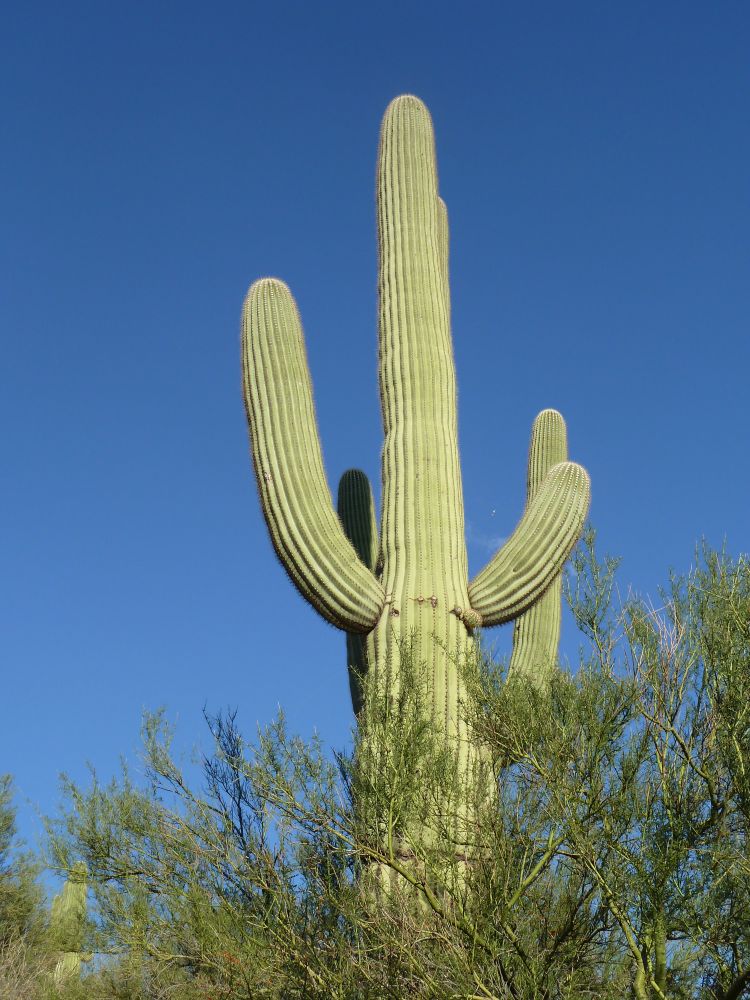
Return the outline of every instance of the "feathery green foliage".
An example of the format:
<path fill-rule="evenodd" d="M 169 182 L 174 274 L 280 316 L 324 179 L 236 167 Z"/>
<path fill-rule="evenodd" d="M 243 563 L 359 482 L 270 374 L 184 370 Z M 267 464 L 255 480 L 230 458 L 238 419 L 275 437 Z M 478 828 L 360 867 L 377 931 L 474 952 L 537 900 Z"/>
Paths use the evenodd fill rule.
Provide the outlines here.
<path fill-rule="evenodd" d="M 82 920 L 74 916 L 74 911 L 78 912 L 80 903 L 71 907 L 73 897 L 80 897 L 79 886 L 67 884 L 49 909 L 44 905 L 44 894 L 38 879 L 42 869 L 42 862 L 30 853 L 21 851 L 15 840 L 15 816 L 10 778 L 0 777 L 0 997 L 4 1000 L 78 1000 L 84 996 L 83 989 L 76 976 L 81 960 Z"/>
<path fill-rule="evenodd" d="M 19 851 L 16 844 L 16 815 L 13 803 L 13 790 L 10 775 L 0 775 L 0 947 L 19 937 L 36 940 L 40 932 L 39 914 L 41 903 L 41 891 L 36 882 L 39 866 L 30 856 Z"/>
<path fill-rule="evenodd" d="M 575 677 L 556 673 L 542 689 L 487 662 L 464 671 L 470 730 L 487 750 L 498 794 L 475 802 L 477 822 L 470 858 L 456 857 L 444 810 L 445 836 L 409 839 L 415 814 L 432 809 L 431 800 L 459 801 L 449 749 L 420 709 L 430 674 L 402 647 L 403 682 L 397 698 L 365 705 L 373 724 L 355 731 L 352 752 L 329 756 L 319 742 L 290 737 L 282 717 L 249 745 L 240 737 L 234 716 L 210 720 L 216 748 L 204 761 L 205 788 L 191 790 L 174 761 L 164 723 L 156 716 L 146 727 L 148 785 L 137 789 L 127 775 L 108 787 L 68 788 L 71 808 L 55 839 L 57 862 L 70 868 L 81 859 L 89 869 L 102 949 L 123 957 L 81 982 L 91 995 L 142 998 L 339 998 L 343 1000 L 390 997 L 591 1000 L 741 1000 L 750 983 L 750 565 L 706 551 L 694 572 L 671 581 L 658 609 L 639 599 L 614 607 L 614 562 L 597 563 L 589 546 L 574 556 L 567 594 L 585 638 L 581 665 Z M 376 897 L 363 893 L 362 871 L 397 872 Z"/>

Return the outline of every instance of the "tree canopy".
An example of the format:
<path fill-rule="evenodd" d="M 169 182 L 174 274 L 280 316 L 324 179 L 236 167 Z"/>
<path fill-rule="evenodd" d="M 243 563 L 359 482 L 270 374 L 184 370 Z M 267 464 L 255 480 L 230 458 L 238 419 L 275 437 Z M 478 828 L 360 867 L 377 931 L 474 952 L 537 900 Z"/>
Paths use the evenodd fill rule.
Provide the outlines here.
<path fill-rule="evenodd" d="M 419 709 L 420 665 L 413 662 L 397 698 L 373 707 L 348 752 L 328 752 L 319 738 L 306 742 L 288 732 L 283 715 L 249 741 L 242 737 L 235 713 L 207 718 L 214 749 L 202 759 L 202 786 L 191 787 L 171 749 L 171 734 L 161 713 L 144 719 L 144 774 L 137 779 L 126 770 L 108 785 L 65 783 L 67 810 L 50 823 L 51 864 L 68 873 L 89 872 L 89 922 L 78 946 L 95 956 L 80 973 L 60 983 L 37 970 L 26 992 L 7 993 L 11 997 L 75 996 L 137 999 L 467 997 L 561 1000 L 574 997 L 697 1000 L 736 1000 L 750 993 L 750 572 L 747 560 L 702 548 L 690 574 L 671 577 L 657 604 L 638 598 L 617 600 L 615 560 L 597 561 L 591 532 L 574 556 L 565 589 L 583 640 L 577 671 L 558 670 L 546 691 L 509 677 L 504 666 L 482 657 L 462 665 L 468 694 L 464 711 L 498 793 L 476 803 L 477 822 L 463 859 L 456 856 L 451 835 L 454 772 Z M 44 951 L 43 935 L 32 930 L 44 917 L 28 864 L 9 861 L 12 821 L 6 782 L 0 802 L 0 937 L 4 947 L 28 934 L 36 954 Z M 445 823 L 428 838 L 411 836 L 419 809 Z"/>

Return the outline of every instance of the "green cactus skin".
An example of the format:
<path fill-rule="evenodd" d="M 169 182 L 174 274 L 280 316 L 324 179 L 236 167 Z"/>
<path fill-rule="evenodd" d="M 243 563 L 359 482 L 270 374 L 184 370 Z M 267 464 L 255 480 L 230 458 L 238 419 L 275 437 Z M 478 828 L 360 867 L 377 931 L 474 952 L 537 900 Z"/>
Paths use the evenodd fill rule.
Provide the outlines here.
<path fill-rule="evenodd" d="M 514 621 L 513 649 L 508 677 L 523 678 L 538 686 L 543 686 L 556 666 L 561 620 L 562 577 L 558 572 L 543 595 Z M 557 411 L 548 408 L 538 415 L 533 424 L 529 451 L 527 481 L 527 505 L 531 502 L 551 469 L 567 459 L 567 438 L 565 422 Z"/>
<path fill-rule="evenodd" d="M 365 551 L 359 539 L 375 529 L 364 490 L 356 503 L 345 486 L 337 519 L 324 475 L 302 335 L 295 304 L 284 283 L 264 278 L 250 287 L 243 312 L 243 373 L 252 452 L 263 512 L 278 556 L 298 590 L 329 621 L 349 633 L 367 637 L 355 647 L 349 644 L 350 661 L 384 697 L 398 689 L 400 643 L 405 640 L 427 671 L 432 703 L 425 706 L 436 730 L 455 743 L 457 766 L 469 786 L 476 759 L 462 721 L 463 684 L 457 665 L 473 648 L 472 629 L 503 623 L 524 614 L 550 588 L 582 529 L 589 503 L 589 480 L 584 468 L 569 462 L 555 463 L 539 483 L 510 539 L 469 584 L 457 432 L 456 384 L 450 330 L 447 211 L 438 195 L 433 130 L 428 110 L 416 97 L 403 95 L 389 105 L 382 124 L 376 184 L 379 251 L 379 381 L 385 438 L 382 454 L 382 503 L 377 565 L 372 567 L 372 543 Z M 346 510 L 350 498 L 357 514 Z M 362 698 L 355 690 L 355 709 Z"/>
<path fill-rule="evenodd" d="M 86 869 L 82 866 L 77 866 L 70 874 L 62 889 L 52 901 L 50 916 L 50 932 L 57 954 L 57 959 L 53 975 L 55 983 L 59 985 L 80 975 L 81 964 L 85 957 L 82 952 L 87 895 Z"/>

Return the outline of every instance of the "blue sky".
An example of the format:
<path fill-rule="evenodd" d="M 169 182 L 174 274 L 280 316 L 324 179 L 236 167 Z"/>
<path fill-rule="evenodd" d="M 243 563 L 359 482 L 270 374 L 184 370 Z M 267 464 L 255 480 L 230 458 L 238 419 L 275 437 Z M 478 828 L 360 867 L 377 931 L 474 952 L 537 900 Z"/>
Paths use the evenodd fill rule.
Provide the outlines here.
<path fill-rule="evenodd" d="M 0 287 L 3 504 L 0 591 L 0 768 L 16 777 L 22 832 L 34 842 L 37 812 L 55 812 L 59 770 L 82 778 L 89 759 L 105 777 L 136 756 L 141 712 L 164 705 L 185 751 L 207 739 L 201 712 L 236 706 L 246 734 L 284 707 L 292 728 L 342 746 L 352 725 L 342 637 L 303 604 L 273 557 L 255 497 L 240 390 L 239 313 L 246 287 L 267 273 L 289 281 L 302 311 L 329 482 L 355 464 L 378 482 L 381 433 L 376 379 L 374 169 L 380 117 L 393 95 L 416 92 L 433 111 L 442 189 L 451 218 L 451 275 L 461 450 L 471 571 L 476 572 L 521 515 L 530 421 L 546 405 L 559 408 L 568 422 L 571 455 L 591 471 L 594 521 L 604 549 L 623 556 L 620 584 L 653 594 L 669 568 L 687 569 L 700 536 L 737 554 L 750 548 L 750 460 L 747 455 L 748 317 L 750 9 L 745 2 L 689 3 L 222 3 L 31 3 L 7 6 L 0 35 L 2 112 Z M 568 628 L 562 646 L 573 659 L 578 641 Z"/>

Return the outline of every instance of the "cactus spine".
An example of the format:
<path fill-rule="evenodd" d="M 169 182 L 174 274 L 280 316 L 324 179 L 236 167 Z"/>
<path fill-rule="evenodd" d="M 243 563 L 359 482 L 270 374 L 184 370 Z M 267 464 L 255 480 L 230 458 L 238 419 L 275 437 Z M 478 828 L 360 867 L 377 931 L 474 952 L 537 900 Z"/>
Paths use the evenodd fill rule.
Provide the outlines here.
<path fill-rule="evenodd" d="M 245 397 L 253 459 L 263 511 L 277 555 L 300 592 L 327 620 L 348 633 L 347 647 L 355 711 L 361 706 L 360 675 L 384 695 L 399 688 L 399 644 L 405 639 L 427 671 L 430 704 L 425 706 L 435 728 L 454 744 L 458 768 L 469 786 L 476 761 L 460 710 L 464 687 L 456 664 L 472 647 L 472 629 L 518 619 L 516 671 L 531 673 L 542 651 L 552 649 L 559 626 L 559 594 L 554 588 L 563 564 L 580 533 L 588 509 L 589 483 L 585 470 L 565 460 L 564 425 L 559 415 L 541 414 L 533 442 L 526 509 L 512 536 L 470 584 L 468 574 L 457 430 L 456 386 L 450 329 L 447 211 L 438 193 L 432 122 L 425 105 L 413 96 L 393 100 L 383 119 L 377 169 L 377 223 L 379 247 L 379 381 L 385 439 L 382 454 L 382 511 L 378 537 L 370 488 L 363 473 L 351 471 L 341 480 L 337 518 L 323 470 L 303 338 L 296 306 L 286 285 L 275 279 L 261 279 L 251 286 L 244 306 L 242 348 Z"/>

